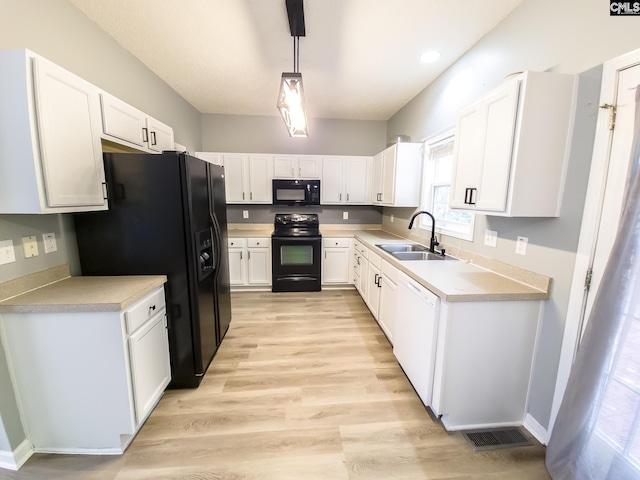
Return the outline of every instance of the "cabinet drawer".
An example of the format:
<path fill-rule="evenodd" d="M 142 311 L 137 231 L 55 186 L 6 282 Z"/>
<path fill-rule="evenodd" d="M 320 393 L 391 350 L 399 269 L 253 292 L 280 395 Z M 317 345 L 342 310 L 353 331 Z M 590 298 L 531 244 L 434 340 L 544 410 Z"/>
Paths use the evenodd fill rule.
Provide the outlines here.
<path fill-rule="evenodd" d="M 350 245 L 350 238 L 323 238 L 323 248 L 348 248 Z"/>
<path fill-rule="evenodd" d="M 354 244 L 354 247 L 356 251 L 360 253 L 360 254 L 363 258 L 367 258 L 368 256 L 368 251 L 366 247 L 362 244 L 356 241 Z"/>
<path fill-rule="evenodd" d="M 248 248 L 266 248 L 270 246 L 271 242 L 269 238 L 251 238 L 247 239 Z"/>
<path fill-rule="evenodd" d="M 160 288 L 152 292 L 125 311 L 126 327 L 128 335 L 134 332 L 148 320 L 152 317 L 157 314 L 165 308 L 165 303 L 164 288 Z"/>
<path fill-rule="evenodd" d="M 380 270 L 381 268 L 381 257 L 376 254 L 372 252 L 368 255 L 369 264 L 374 266 Z"/>
<path fill-rule="evenodd" d="M 381 271 L 382 275 L 391 281 L 392 283 L 397 284 L 398 274 L 399 270 L 383 259 L 381 262 Z"/>
<path fill-rule="evenodd" d="M 244 238 L 228 238 L 228 247 L 231 248 L 241 248 L 245 246 L 246 244 L 246 239 Z"/>

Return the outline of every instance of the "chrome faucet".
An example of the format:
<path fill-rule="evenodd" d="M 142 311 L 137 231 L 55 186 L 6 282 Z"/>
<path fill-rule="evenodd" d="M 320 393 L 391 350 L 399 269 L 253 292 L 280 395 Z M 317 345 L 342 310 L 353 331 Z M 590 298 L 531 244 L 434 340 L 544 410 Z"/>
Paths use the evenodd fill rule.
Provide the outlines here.
<path fill-rule="evenodd" d="M 424 214 L 428 215 L 431 219 L 432 223 L 430 243 L 430 252 L 436 253 L 435 248 L 439 243 L 435 236 L 435 218 L 430 212 L 426 211 L 419 211 L 413 215 L 409 223 L 408 229 L 412 229 L 415 218 L 420 214 Z M 441 253 L 444 254 L 444 249 Z"/>

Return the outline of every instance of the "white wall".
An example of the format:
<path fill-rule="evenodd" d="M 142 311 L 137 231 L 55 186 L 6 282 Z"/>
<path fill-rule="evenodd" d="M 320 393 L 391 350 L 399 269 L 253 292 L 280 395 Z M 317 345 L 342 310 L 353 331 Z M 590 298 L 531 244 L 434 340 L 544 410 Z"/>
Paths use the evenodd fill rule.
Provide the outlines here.
<path fill-rule="evenodd" d="M 548 425 L 577 244 L 593 143 L 602 63 L 606 60 L 640 47 L 640 19 L 631 17 L 609 17 L 608 2 L 592 0 L 526 0 L 523 4 L 461 58 L 433 83 L 389 120 L 388 135 L 407 134 L 416 140 L 428 137 L 454 124 L 457 109 L 473 101 L 502 83 L 504 76 L 512 72 L 524 70 L 551 71 L 574 74 L 584 72 L 580 77 L 580 89 L 567 183 L 560 217 L 551 219 L 512 219 L 496 217 L 476 216 L 475 242 L 447 239 L 452 243 L 473 252 L 553 277 L 552 295 L 545 308 L 539 353 L 536 359 L 529 412 L 544 428 Z M 383 225 L 405 229 L 413 209 L 384 209 Z M 528 236 L 529 244 L 526 257 L 515 255 L 515 239 L 517 235 Z M 497 230 L 499 243 L 496 248 L 484 247 L 483 240 L 485 229 Z M 390 223 L 391 212 L 396 220 Z"/>

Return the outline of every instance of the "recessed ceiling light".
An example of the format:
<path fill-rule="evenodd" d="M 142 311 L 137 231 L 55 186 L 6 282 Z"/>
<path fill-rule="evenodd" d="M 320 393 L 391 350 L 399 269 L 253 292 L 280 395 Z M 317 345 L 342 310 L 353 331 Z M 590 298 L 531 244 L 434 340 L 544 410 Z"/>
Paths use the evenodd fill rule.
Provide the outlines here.
<path fill-rule="evenodd" d="M 431 63 L 437 61 L 440 57 L 440 52 L 434 51 L 427 51 L 429 52 L 425 52 L 420 58 L 421 63 Z"/>

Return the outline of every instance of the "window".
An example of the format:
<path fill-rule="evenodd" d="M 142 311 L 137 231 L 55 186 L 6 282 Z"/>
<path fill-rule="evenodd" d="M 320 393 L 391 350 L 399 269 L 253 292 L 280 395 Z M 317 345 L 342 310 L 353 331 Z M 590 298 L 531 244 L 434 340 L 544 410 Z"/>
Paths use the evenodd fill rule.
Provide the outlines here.
<path fill-rule="evenodd" d="M 449 208 L 449 200 L 453 161 L 454 130 L 452 129 L 444 133 L 430 138 L 425 141 L 425 155 L 423 172 L 422 195 L 420 209 L 430 211 L 436 219 L 436 232 L 442 234 L 473 241 L 474 213 L 461 211 L 454 211 Z M 419 222 L 419 228 L 431 231 L 431 221 L 428 216 L 422 215 Z"/>

